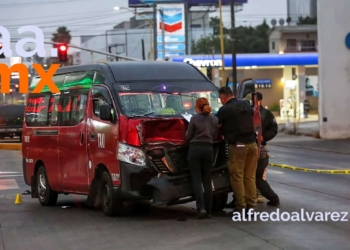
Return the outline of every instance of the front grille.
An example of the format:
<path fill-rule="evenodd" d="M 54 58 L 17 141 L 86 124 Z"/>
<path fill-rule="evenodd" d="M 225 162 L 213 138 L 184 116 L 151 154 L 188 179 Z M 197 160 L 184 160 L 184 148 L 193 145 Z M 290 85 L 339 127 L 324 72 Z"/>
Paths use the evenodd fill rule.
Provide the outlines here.
<path fill-rule="evenodd" d="M 179 173 L 184 173 L 189 172 L 187 157 L 188 147 L 183 147 L 185 148 L 181 148 L 174 151 L 168 151 L 168 154 L 170 158 L 173 162 L 177 169 Z"/>
<path fill-rule="evenodd" d="M 153 165 L 158 171 L 158 172 L 163 173 L 170 173 L 170 171 L 162 161 L 162 159 L 152 159 L 151 161 Z"/>
<path fill-rule="evenodd" d="M 189 168 L 187 158 L 188 147 L 182 147 L 180 148 L 168 150 L 165 154 L 169 157 L 167 158 L 172 162 L 169 164 L 172 164 L 176 170 L 176 174 L 180 174 L 189 173 Z M 226 164 L 228 159 L 228 144 L 224 142 L 215 145 L 214 148 L 215 152 L 218 151 L 214 168 L 219 167 Z M 153 165 L 157 170 L 157 172 L 170 174 L 171 172 L 169 168 L 167 167 L 165 158 L 154 157 L 150 160 Z"/>

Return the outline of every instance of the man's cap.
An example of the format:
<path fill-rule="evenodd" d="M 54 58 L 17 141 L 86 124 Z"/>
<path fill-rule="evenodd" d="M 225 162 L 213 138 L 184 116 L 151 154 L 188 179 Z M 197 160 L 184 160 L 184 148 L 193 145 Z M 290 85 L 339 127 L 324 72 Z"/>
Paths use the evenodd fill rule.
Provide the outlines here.
<path fill-rule="evenodd" d="M 263 95 L 259 92 L 256 92 L 258 101 L 261 101 L 263 99 Z"/>

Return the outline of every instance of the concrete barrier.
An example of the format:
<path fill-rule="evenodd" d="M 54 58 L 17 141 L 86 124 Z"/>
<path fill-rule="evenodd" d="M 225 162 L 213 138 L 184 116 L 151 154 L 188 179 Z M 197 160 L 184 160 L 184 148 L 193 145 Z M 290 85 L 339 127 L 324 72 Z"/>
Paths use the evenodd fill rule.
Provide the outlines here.
<path fill-rule="evenodd" d="M 0 143 L 0 149 L 3 150 L 22 150 L 22 143 Z"/>

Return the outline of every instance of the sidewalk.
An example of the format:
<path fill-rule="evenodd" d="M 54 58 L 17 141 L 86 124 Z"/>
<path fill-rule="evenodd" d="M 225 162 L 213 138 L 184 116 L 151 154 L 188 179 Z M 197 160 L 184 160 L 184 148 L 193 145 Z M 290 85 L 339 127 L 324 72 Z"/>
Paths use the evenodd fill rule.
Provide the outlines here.
<path fill-rule="evenodd" d="M 318 115 L 309 115 L 309 117 L 307 118 L 303 118 L 299 119 L 291 118 L 289 119 L 289 123 L 287 124 L 288 119 L 281 119 L 281 117 L 276 117 L 276 120 L 278 124 L 280 134 L 282 132 L 283 132 L 287 134 L 302 135 L 310 136 L 315 137 L 319 137 L 319 128 Z"/>
<path fill-rule="evenodd" d="M 287 147 L 296 148 L 301 148 L 315 150 L 320 151 L 337 153 L 342 154 L 350 154 L 350 139 L 341 139 L 333 140 L 317 139 L 312 137 L 306 136 L 286 135 L 288 134 L 279 133 L 268 145 L 275 146 Z"/>
<path fill-rule="evenodd" d="M 309 115 L 309 117 L 307 118 L 302 118 L 298 120 L 298 118 L 294 118 L 290 117 L 289 119 L 290 123 L 303 123 L 318 122 L 318 115 Z M 282 118 L 278 116 L 279 117 L 275 117 L 278 124 L 279 125 L 285 124 L 287 123 L 287 119 L 282 119 Z"/>

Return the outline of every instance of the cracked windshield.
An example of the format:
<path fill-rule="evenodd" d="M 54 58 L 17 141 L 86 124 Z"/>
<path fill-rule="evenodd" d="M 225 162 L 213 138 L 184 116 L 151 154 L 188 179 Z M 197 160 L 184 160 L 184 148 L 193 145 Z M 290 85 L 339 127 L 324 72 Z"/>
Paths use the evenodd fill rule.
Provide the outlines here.
<path fill-rule="evenodd" d="M 212 107 L 213 113 L 216 113 L 221 106 L 222 106 L 218 97 L 217 90 L 216 92 L 210 91 L 194 92 L 172 93 L 165 93 L 149 92 L 144 92 L 119 93 L 119 97 L 121 101 L 123 111 L 125 112 L 126 116 L 178 116 L 184 114 L 196 114 L 195 106 L 196 100 L 201 97 L 207 98 L 211 107 Z"/>

